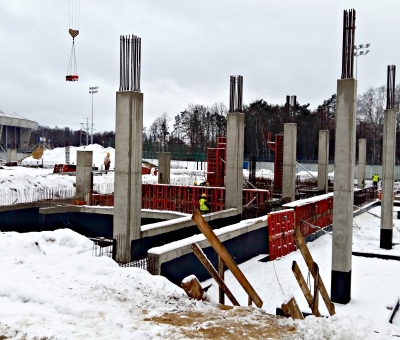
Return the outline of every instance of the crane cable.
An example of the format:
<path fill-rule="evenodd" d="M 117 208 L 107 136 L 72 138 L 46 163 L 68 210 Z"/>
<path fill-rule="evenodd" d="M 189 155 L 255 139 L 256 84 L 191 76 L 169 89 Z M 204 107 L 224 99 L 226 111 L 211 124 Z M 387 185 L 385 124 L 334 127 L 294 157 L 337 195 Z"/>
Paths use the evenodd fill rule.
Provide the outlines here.
<path fill-rule="evenodd" d="M 73 39 L 67 72 L 67 75 L 77 75 L 77 68 L 75 48 L 75 43 L 74 39 L 79 33 L 80 6 L 80 0 L 69 0 L 69 33 Z"/>

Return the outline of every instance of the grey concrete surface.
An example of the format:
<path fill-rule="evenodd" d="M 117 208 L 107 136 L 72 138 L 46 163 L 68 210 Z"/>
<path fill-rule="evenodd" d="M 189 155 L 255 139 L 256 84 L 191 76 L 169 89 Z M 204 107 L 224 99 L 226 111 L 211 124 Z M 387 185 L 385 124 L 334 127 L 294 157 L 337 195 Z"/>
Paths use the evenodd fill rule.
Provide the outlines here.
<path fill-rule="evenodd" d="M 114 238 L 120 237 L 125 240 L 125 243 L 120 249 L 118 260 L 124 262 L 130 261 L 130 246 L 131 240 L 135 240 L 141 237 L 140 229 L 141 223 L 141 195 L 142 173 L 142 156 L 143 112 L 143 94 L 139 92 L 127 91 L 123 91 L 116 94 L 116 140 L 114 199 L 114 229 L 113 234 Z"/>
<path fill-rule="evenodd" d="M 175 248 L 172 244 L 168 244 L 158 247 L 152 248 L 148 250 L 148 257 L 157 257 L 156 264 L 156 275 L 160 275 L 162 263 L 167 262 L 184 255 L 192 253 L 191 244 L 195 241 L 200 248 L 210 247 L 210 243 L 199 230 L 199 234 L 192 237 L 181 240 L 175 244 Z M 248 220 L 246 224 L 239 223 L 222 228 L 214 231 L 217 235 L 221 243 L 241 235 L 258 229 L 267 227 L 267 218 L 263 217 L 258 219 Z"/>
<path fill-rule="evenodd" d="M 158 172 L 157 174 L 158 178 L 158 183 L 161 184 L 170 184 L 170 177 L 171 157 L 171 153 L 169 152 L 160 152 L 158 155 L 158 162 L 159 160 L 158 167 Z"/>
<path fill-rule="evenodd" d="M 76 196 L 79 200 L 88 202 L 86 203 L 90 205 L 90 196 L 92 192 L 93 186 L 92 164 L 93 162 L 93 151 L 77 151 L 76 179 Z"/>
<path fill-rule="evenodd" d="M 396 149 L 396 118 L 397 112 L 393 109 L 385 110 L 384 115 L 383 151 L 382 160 L 383 171 L 382 174 L 382 188 L 381 221 L 381 229 L 393 229 L 393 222 L 394 180 L 395 155 Z"/>
<path fill-rule="evenodd" d="M 290 202 L 295 200 L 295 190 L 296 168 L 296 157 L 297 135 L 297 124 L 293 123 L 284 123 L 284 135 L 283 158 L 283 169 L 282 192 L 282 199 L 286 202 Z"/>
<path fill-rule="evenodd" d="M 320 130 L 319 133 L 318 156 L 318 190 L 327 193 L 328 191 L 328 176 L 329 154 L 329 130 Z"/>
<path fill-rule="evenodd" d="M 358 178 L 358 183 L 357 185 L 359 189 L 363 189 L 365 186 L 365 176 L 366 156 L 366 140 L 365 138 L 361 138 L 358 142 L 359 143 L 358 162 L 358 175 L 357 180 Z"/>
<path fill-rule="evenodd" d="M 244 113 L 235 112 L 235 113 L 227 113 L 227 133 L 226 156 L 226 171 L 225 184 L 226 188 L 225 201 L 225 208 L 228 209 L 233 208 L 242 211 L 243 172 L 244 142 Z"/>
<path fill-rule="evenodd" d="M 350 275 L 350 283 L 351 281 L 352 257 L 352 247 L 354 188 L 355 148 L 356 126 L 356 105 L 357 81 L 354 79 L 341 79 L 337 81 L 337 99 L 336 122 L 335 147 L 335 160 L 334 171 L 335 175 L 334 190 L 333 225 L 332 256 L 332 272 L 346 273 Z M 345 282 L 345 289 L 350 289 L 352 285 Z M 350 290 L 343 295 L 350 296 Z M 332 290 L 339 289 L 339 287 L 333 286 Z"/>

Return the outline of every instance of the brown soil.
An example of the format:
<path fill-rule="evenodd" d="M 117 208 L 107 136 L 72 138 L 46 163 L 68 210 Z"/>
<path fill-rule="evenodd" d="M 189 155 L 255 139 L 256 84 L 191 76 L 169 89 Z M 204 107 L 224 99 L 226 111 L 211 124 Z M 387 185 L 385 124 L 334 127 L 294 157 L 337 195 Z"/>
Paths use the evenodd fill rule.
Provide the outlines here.
<path fill-rule="evenodd" d="M 32 153 L 32 157 L 35 159 L 40 159 L 42 157 L 43 153 L 43 148 L 41 147 L 39 147 L 35 149 Z"/>
<path fill-rule="evenodd" d="M 209 310 L 204 313 L 194 312 L 166 313 L 165 315 L 144 319 L 147 321 L 171 325 L 177 327 L 172 333 L 176 333 L 176 338 L 179 338 L 178 334 L 188 339 L 279 339 L 292 338 L 296 333 L 296 328 L 293 326 L 286 326 L 279 323 L 279 317 L 263 313 L 253 308 L 239 307 L 233 308 L 219 308 L 221 309 Z"/>

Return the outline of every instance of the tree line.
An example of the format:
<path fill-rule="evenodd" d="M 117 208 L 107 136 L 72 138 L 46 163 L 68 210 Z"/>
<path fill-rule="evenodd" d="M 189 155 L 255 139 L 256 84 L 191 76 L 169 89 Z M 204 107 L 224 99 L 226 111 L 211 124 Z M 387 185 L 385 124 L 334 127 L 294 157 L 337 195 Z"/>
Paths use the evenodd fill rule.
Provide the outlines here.
<path fill-rule="evenodd" d="M 268 139 L 274 141 L 275 135 L 283 132 L 284 123 L 297 123 L 297 158 L 299 162 L 317 162 L 318 156 L 318 139 L 320 130 L 328 130 L 330 138 L 329 145 L 329 158 L 332 162 L 334 157 L 336 94 L 334 94 L 315 109 L 310 109 L 308 104 L 303 104 L 295 100 L 287 100 L 285 104 L 273 104 L 260 99 L 244 105 L 243 110 L 245 117 L 245 139 L 244 143 L 245 159 L 249 159 L 251 155 L 255 155 L 258 161 L 274 161 L 274 152 L 268 148 Z M 158 117 L 147 127 L 143 127 L 143 150 L 145 158 L 156 158 L 158 152 L 163 151 L 171 152 L 173 158 L 205 160 L 207 148 L 216 147 L 218 136 L 226 136 L 226 126 L 228 109 L 224 103 L 220 102 L 209 106 L 200 104 L 190 104 L 183 110 L 172 118 L 165 112 Z M 367 146 L 367 164 L 381 164 L 382 158 L 382 146 L 384 115 L 386 107 L 386 86 L 382 85 L 378 87 L 371 87 L 366 91 L 358 96 L 356 110 L 357 127 L 356 132 L 356 139 L 365 138 Z M 71 145 L 77 146 L 86 144 L 86 133 L 83 129 L 75 131 L 68 128 L 40 126 L 38 130 L 33 132 L 31 136 L 31 144 L 36 143 L 38 137 L 44 137 L 51 140 L 54 146 L 64 146 L 66 141 Z M 93 135 L 93 142 L 106 147 L 115 147 L 115 131 L 107 131 L 102 133 L 98 132 Z M 400 163 L 400 115 L 398 114 L 396 128 L 396 163 Z M 395 87 L 395 109 L 399 114 L 400 108 L 400 84 Z"/>

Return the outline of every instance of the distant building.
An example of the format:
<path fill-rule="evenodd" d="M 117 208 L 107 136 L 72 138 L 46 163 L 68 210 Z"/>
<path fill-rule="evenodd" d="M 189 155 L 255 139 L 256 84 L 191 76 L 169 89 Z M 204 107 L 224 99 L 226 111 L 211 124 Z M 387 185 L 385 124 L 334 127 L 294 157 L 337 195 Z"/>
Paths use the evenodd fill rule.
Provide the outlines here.
<path fill-rule="evenodd" d="M 12 147 L 11 143 L 15 143 L 15 148 L 20 151 L 28 151 L 29 142 L 32 130 L 38 130 L 38 123 L 30 120 L 28 120 L 12 111 L 0 107 L 0 151 L 2 151 L 1 148 L 3 148 L 5 152 Z"/>

